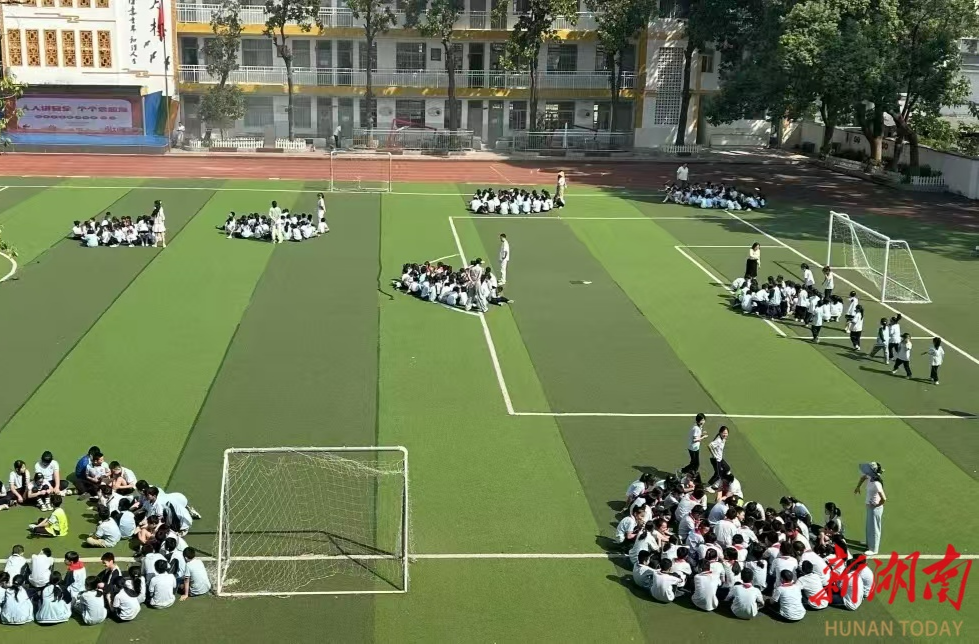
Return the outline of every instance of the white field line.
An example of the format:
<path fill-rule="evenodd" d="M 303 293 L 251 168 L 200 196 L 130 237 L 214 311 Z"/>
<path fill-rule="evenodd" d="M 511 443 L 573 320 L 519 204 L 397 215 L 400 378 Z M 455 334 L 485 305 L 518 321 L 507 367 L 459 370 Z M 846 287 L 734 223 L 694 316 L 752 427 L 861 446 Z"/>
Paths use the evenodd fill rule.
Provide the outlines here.
<path fill-rule="evenodd" d="M 775 415 L 753 414 L 738 414 L 719 412 L 706 412 L 708 416 L 713 416 L 732 419 L 761 420 L 804 420 L 823 421 L 858 420 L 979 420 L 979 415 L 931 414 L 909 415 L 884 414 L 880 415 Z M 699 412 L 675 413 L 588 412 L 519 412 L 513 412 L 513 416 L 544 417 L 573 417 L 654 418 L 693 418 Z"/>
<path fill-rule="evenodd" d="M 517 185 L 503 173 L 494 165 L 489 165 L 490 169 L 492 170 L 511 185 Z"/>
<path fill-rule="evenodd" d="M 888 304 L 874 300 L 885 308 L 896 314 L 901 314 L 903 320 L 919 328 L 932 337 L 942 337 L 944 345 L 955 351 L 975 364 L 979 366 L 979 359 L 967 352 L 933 331 Z M 749 227 L 780 246 L 789 250 L 807 262 L 815 266 L 823 265 L 808 257 L 799 251 L 761 229 L 752 223 L 729 211 L 725 210 L 728 215 Z M 839 277 L 840 281 L 849 285 L 873 300 L 875 296 L 859 286 L 843 277 Z"/>
<path fill-rule="evenodd" d="M 10 186 L 2 186 L 4 187 L 0 187 L 0 192 L 1 192 L 7 189 Z"/>
<path fill-rule="evenodd" d="M 696 249 L 702 248 L 709 249 L 745 249 L 747 245 L 741 244 L 743 245 L 680 245 L 681 248 Z"/>
<path fill-rule="evenodd" d="M 17 269 L 18 265 L 15 259 L 11 256 L 4 253 L 0 252 L 0 256 L 9 261 L 11 267 L 8 273 L 1 278 L 0 279 L 0 283 L 4 282 L 13 276 Z"/>
<path fill-rule="evenodd" d="M 134 185 L 122 186 L 97 186 L 54 184 L 48 185 L 13 185 L 0 187 L 0 190 L 23 188 L 79 189 L 150 190 L 200 190 L 289 194 L 315 194 L 319 192 L 328 192 L 321 189 L 304 190 L 239 187 L 215 187 Z M 616 194 L 596 193 L 588 193 L 574 194 L 575 198 L 635 197 L 636 198 L 661 196 L 662 193 L 635 193 L 624 192 Z M 416 196 L 470 197 L 472 193 L 450 192 L 435 192 L 394 191 L 381 194 Z M 173 177 L 146 177 L 150 179 L 178 179 Z M 692 217 L 678 217 L 675 219 L 692 219 Z M 635 219 L 650 219 L 647 217 L 635 217 Z M 67 178 L 92 178 L 90 177 L 63 177 Z M 202 179 L 213 179 L 210 177 L 198 177 Z M 288 179 L 284 181 L 304 181 Z"/>
<path fill-rule="evenodd" d="M 579 553 L 421 553 L 408 555 L 409 560 L 582 560 L 623 559 L 628 557 L 628 553 L 612 552 L 593 552 Z M 398 559 L 392 555 L 332 555 L 328 556 L 303 555 L 299 556 L 233 557 L 232 561 L 286 561 L 345 560 L 371 560 Z M 942 560 L 945 554 L 919 554 L 918 560 Z M 102 563 L 99 557 L 85 557 L 80 559 L 81 563 L 92 564 Z M 959 554 L 958 560 L 979 560 L 979 554 Z M 136 561 L 133 557 L 115 556 L 116 562 L 132 563 Z M 890 559 L 891 553 L 873 555 L 868 559 L 885 560 Z M 216 561 L 215 557 L 199 556 L 200 561 L 211 563 Z M 6 559 L 0 559 L 0 563 L 6 563 Z M 904 557 L 909 555 L 898 555 Z"/>
<path fill-rule="evenodd" d="M 487 322 L 483 313 L 478 313 L 479 317 L 495 373 L 508 415 L 514 415 L 514 410 L 512 402 L 502 371 L 499 359 L 491 333 Z M 466 256 L 454 222 L 453 216 L 448 218 L 454 240 L 456 244 L 459 256 L 463 264 L 467 263 Z"/>
<path fill-rule="evenodd" d="M 696 266 L 701 269 L 704 273 L 716 283 L 721 285 L 726 291 L 730 291 L 723 281 L 718 278 L 698 261 L 686 252 L 685 252 L 681 246 L 673 246 L 678 252 L 689 260 Z M 778 326 L 770 320 L 766 318 L 764 321 L 779 335 L 782 337 L 786 337 L 786 333 Z"/>
<path fill-rule="evenodd" d="M 469 216 L 457 216 L 453 218 L 470 219 L 538 220 L 544 221 L 579 220 L 594 220 L 627 221 L 633 220 L 640 221 L 691 220 L 695 221 L 706 220 L 725 220 L 729 218 L 716 216 L 710 217 L 659 216 L 616 216 L 612 217 L 592 216 L 572 216 L 550 215 L 541 213 L 540 215 L 531 216 L 517 215 L 473 214 Z M 683 246 L 690 248 L 696 247 Z"/>
<path fill-rule="evenodd" d="M 454 257 L 458 256 L 458 254 L 452 254 L 430 260 L 431 263 L 437 262 Z"/>
<path fill-rule="evenodd" d="M 850 340 L 849 336 L 826 336 L 820 335 L 820 340 Z M 804 340 L 811 341 L 811 337 L 796 335 L 787 335 L 788 339 Z M 912 336 L 911 340 L 931 340 L 933 336 Z M 862 340 L 872 339 L 865 336 Z"/>

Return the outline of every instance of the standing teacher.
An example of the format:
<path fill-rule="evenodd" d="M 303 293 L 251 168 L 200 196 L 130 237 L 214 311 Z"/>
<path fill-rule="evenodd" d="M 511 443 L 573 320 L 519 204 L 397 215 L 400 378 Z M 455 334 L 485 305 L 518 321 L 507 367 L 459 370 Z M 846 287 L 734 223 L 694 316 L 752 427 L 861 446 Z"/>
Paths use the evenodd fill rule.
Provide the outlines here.
<path fill-rule="evenodd" d="M 562 209 L 565 205 L 565 192 L 567 180 L 564 171 L 559 171 L 556 184 L 555 195 L 555 206 Z"/>
<path fill-rule="evenodd" d="M 883 506 L 887 499 L 883 489 L 882 473 L 883 469 L 879 463 L 872 462 L 860 464 L 861 476 L 854 491 L 855 495 L 860 493 L 862 484 L 867 480 L 866 497 L 866 550 L 864 554 L 868 556 L 876 555 L 879 551 L 882 526 Z"/>
<path fill-rule="evenodd" d="M 760 260 L 760 243 L 754 242 L 749 250 L 746 261 L 744 279 L 749 282 L 753 279 L 757 279 Z"/>

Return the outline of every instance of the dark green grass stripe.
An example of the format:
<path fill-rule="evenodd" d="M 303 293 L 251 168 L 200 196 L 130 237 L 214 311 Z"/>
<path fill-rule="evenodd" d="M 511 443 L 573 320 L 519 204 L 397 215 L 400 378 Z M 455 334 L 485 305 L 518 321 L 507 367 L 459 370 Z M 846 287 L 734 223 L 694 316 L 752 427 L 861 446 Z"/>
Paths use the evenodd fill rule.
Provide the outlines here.
<path fill-rule="evenodd" d="M 43 191 L 45 188 L 9 188 L 5 190 L 0 189 L 0 222 L 3 218 L 3 212 L 14 207 L 21 202 L 29 199 Z M 2 179 L 0 179 L 0 187 L 2 187 Z"/>
<path fill-rule="evenodd" d="M 0 355 L 4 356 L 4 369 L 0 371 L 0 427 L 5 425 L 128 287 L 158 255 L 161 249 L 143 248 L 81 248 L 77 242 L 65 239 L 19 270 L 17 280 L 6 283 L 0 291 L 0 309 L 19 313 L 4 317 L 5 333 L 0 334 Z M 171 239 L 177 236 L 188 221 L 213 195 L 213 191 L 182 191 L 172 199 L 171 214 L 168 218 Z M 119 212 L 127 212 L 143 201 L 130 193 L 112 205 Z"/>
<path fill-rule="evenodd" d="M 507 294 L 517 302 L 511 309 L 543 385 L 553 411 L 605 411 L 628 412 L 710 410 L 709 401 L 661 335 L 648 322 L 603 267 L 568 227 L 561 223 L 483 220 L 473 219 L 486 249 L 499 248 L 498 233 L 507 232 L 515 260 L 510 264 Z"/>

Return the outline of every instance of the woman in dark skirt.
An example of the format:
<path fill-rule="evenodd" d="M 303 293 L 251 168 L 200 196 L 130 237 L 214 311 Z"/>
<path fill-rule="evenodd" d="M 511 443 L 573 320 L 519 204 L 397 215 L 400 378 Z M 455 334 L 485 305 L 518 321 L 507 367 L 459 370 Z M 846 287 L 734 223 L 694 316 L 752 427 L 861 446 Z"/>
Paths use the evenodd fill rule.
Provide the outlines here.
<path fill-rule="evenodd" d="M 749 280 L 757 278 L 760 261 L 760 244 L 756 242 L 750 247 L 745 269 L 745 279 Z"/>

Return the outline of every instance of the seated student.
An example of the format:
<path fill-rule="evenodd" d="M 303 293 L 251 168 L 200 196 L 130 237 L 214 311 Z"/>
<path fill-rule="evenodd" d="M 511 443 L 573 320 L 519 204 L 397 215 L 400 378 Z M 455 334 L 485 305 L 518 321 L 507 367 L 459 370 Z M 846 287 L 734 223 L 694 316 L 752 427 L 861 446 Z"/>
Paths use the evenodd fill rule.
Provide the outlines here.
<path fill-rule="evenodd" d="M 720 582 L 719 574 L 712 570 L 710 562 L 706 561 L 702 561 L 698 566 L 698 572 L 694 577 L 694 592 L 691 598 L 692 603 L 697 607 L 704 611 L 711 612 L 715 610 L 719 604 L 717 593 Z"/>
<path fill-rule="evenodd" d="M 529 195 L 525 195 L 520 207 L 522 214 L 529 214 L 532 209 L 532 199 Z"/>
<path fill-rule="evenodd" d="M 101 507 L 98 511 L 98 516 L 99 522 L 94 533 L 87 537 L 83 545 L 86 547 L 101 548 L 111 548 L 116 546 L 122 538 L 121 532 L 118 524 L 111 517 L 108 507 Z"/>
<path fill-rule="evenodd" d="M 542 211 L 547 212 L 554 208 L 554 204 L 552 198 L 547 190 L 542 190 Z"/>
<path fill-rule="evenodd" d="M 815 570 L 811 561 L 803 561 L 800 568 L 801 573 L 796 582 L 801 586 L 806 607 L 813 610 L 820 610 L 826 608 L 829 604 L 829 592 L 825 590 L 825 585 L 820 576 Z"/>
<path fill-rule="evenodd" d="M 480 214 L 485 212 L 485 207 L 482 200 L 480 193 L 477 191 L 473 196 L 470 202 L 470 209 L 472 213 Z"/>
<path fill-rule="evenodd" d="M 63 498 L 61 495 L 56 495 L 49 501 L 53 508 L 50 517 L 39 519 L 37 523 L 29 524 L 28 529 L 33 536 L 50 537 L 63 537 L 68 535 L 68 519 L 65 512 L 62 508 Z"/>
<path fill-rule="evenodd" d="M 618 524 L 616 528 L 616 533 L 614 538 L 616 543 L 621 544 L 625 547 L 631 547 L 638 534 L 640 526 L 639 522 L 642 515 L 642 507 L 635 507 L 630 514 L 624 517 Z"/>
<path fill-rule="evenodd" d="M 83 234 L 82 239 L 82 245 L 89 248 L 93 248 L 98 246 L 100 242 L 99 236 L 94 229 L 89 229 Z"/>
<path fill-rule="evenodd" d="M 677 587 L 684 583 L 682 577 L 672 571 L 672 561 L 669 559 L 663 559 L 660 563 L 659 570 L 654 571 L 654 575 L 650 589 L 650 593 L 654 600 L 664 603 L 670 603 L 675 599 L 677 591 Z"/>
<path fill-rule="evenodd" d="M 154 566 L 155 573 L 147 583 L 147 602 L 150 607 L 160 609 L 168 608 L 173 605 L 176 600 L 175 596 L 176 580 L 173 574 L 169 572 L 167 562 L 161 558 L 155 561 Z"/>
<path fill-rule="evenodd" d="M 86 573 L 84 564 L 76 551 L 69 551 L 65 553 L 64 562 L 66 570 L 64 578 L 64 587 L 71 595 L 74 600 L 85 590 Z"/>
<path fill-rule="evenodd" d="M 0 608 L 0 623 L 7 625 L 21 625 L 31 623 L 34 618 L 34 607 L 30 595 L 25 587 L 26 581 L 24 575 L 17 575 L 9 578 L 3 586 L 2 591 L 3 595 L 2 608 Z"/>
<path fill-rule="evenodd" d="M 28 581 L 31 587 L 35 589 L 40 589 L 49 583 L 53 569 L 54 561 L 50 548 L 43 548 L 39 553 L 32 555 L 30 565 L 30 573 Z"/>
<path fill-rule="evenodd" d="M 137 527 L 134 514 L 130 510 L 132 503 L 131 499 L 125 497 L 120 500 L 116 511 L 110 514 L 111 518 L 117 524 L 120 535 L 120 539 L 130 539 L 136 535 Z"/>
<path fill-rule="evenodd" d="M 107 616 L 107 612 L 103 590 L 99 588 L 100 584 L 97 577 L 93 576 L 86 579 L 85 586 L 85 591 L 78 596 L 74 604 L 74 609 L 78 616 L 83 625 L 97 625 L 103 623 Z"/>
<path fill-rule="evenodd" d="M 24 547 L 18 544 L 12 547 L 11 554 L 7 559 L 4 567 L 3 572 L 7 574 L 12 578 L 17 575 L 29 575 L 29 566 L 28 561 L 23 555 L 24 551 Z"/>
<path fill-rule="evenodd" d="M 80 221 L 75 220 L 71 232 L 71 238 L 80 241 L 85 233 L 85 229 L 82 225 Z"/>
<path fill-rule="evenodd" d="M 105 463 L 104 456 L 99 452 L 90 456 L 89 460 L 81 477 L 78 477 L 76 471 L 76 486 L 81 494 L 95 495 L 98 491 L 104 479 L 108 478 L 111 472 L 110 467 Z"/>
<path fill-rule="evenodd" d="M 831 605 L 853 611 L 857 610 L 870 592 L 864 587 L 868 578 L 862 571 L 868 568 L 865 556 L 857 555 L 840 568 L 842 579 L 833 584 Z M 872 582 L 872 572 L 870 578 Z"/>
<path fill-rule="evenodd" d="M 452 288 L 448 288 L 444 289 L 444 293 L 442 303 L 453 307 L 457 306 L 458 302 L 459 294 L 459 290 L 458 286 L 453 285 Z"/>
<path fill-rule="evenodd" d="M 737 618 L 747 620 L 756 617 L 764 604 L 764 599 L 760 590 L 753 582 L 753 572 L 747 569 L 741 571 L 740 580 L 732 588 L 725 600 L 730 601 L 732 614 Z"/>
<path fill-rule="evenodd" d="M 110 613 L 121 622 L 133 621 L 138 615 L 141 609 L 141 604 L 145 601 L 146 589 L 139 566 L 130 566 L 128 573 L 128 577 L 123 581 L 121 586 L 112 596 L 110 604 Z"/>
<path fill-rule="evenodd" d="M 651 552 L 644 551 L 639 552 L 633 567 L 632 574 L 633 582 L 641 588 L 650 588 L 654 579 L 655 571 L 650 565 Z"/>
<path fill-rule="evenodd" d="M 491 190 L 489 193 L 489 197 L 486 202 L 487 211 L 490 213 L 495 213 L 499 208 L 501 204 L 499 199 L 495 193 Z"/>
<path fill-rule="evenodd" d="M 317 232 L 308 219 L 306 219 L 300 228 L 303 240 L 311 239 Z"/>
<path fill-rule="evenodd" d="M 805 617 L 806 611 L 803 604 L 802 587 L 796 582 L 794 573 L 790 570 L 782 570 L 778 578 L 769 601 L 777 611 L 779 616 L 784 620 L 792 622 L 800 621 Z"/>
<path fill-rule="evenodd" d="M 228 239 L 233 238 L 237 229 L 237 222 L 235 218 L 235 213 L 231 212 L 227 218 L 224 227 Z"/>
<path fill-rule="evenodd" d="M 186 563 L 184 571 L 180 601 L 184 601 L 189 597 L 195 597 L 205 595 L 209 593 L 211 589 L 211 583 L 206 569 L 202 561 L 197 557 L 197 553 L 194 548 L 188 547 L 183 550 L 183 556 Z"/>
<path fill-rule="evenodd" d="M 300 226 L 296 225 L 291 225 L 291 237 L 292 241 L 297 242 L 302 241 L 303 238 Z"/>
<path fill-rule="evenodd" d="M 511 205 L 508 198 L 504 198 L 501 202 L 499 208 L 500 214 L 505 215 L 509 215 L 510 211 Z"/>
<path fill-rule="evenodd" d="M 60 572 L 54 571 L 51 575 L 49 583 L 43 589 L 39 595 L 38 609 L 35 615 L 35 621 L 39 624 L 45 625 L 65 623 L 71 618 L 71 594 L 61 586 L 62 577 Z"/>

